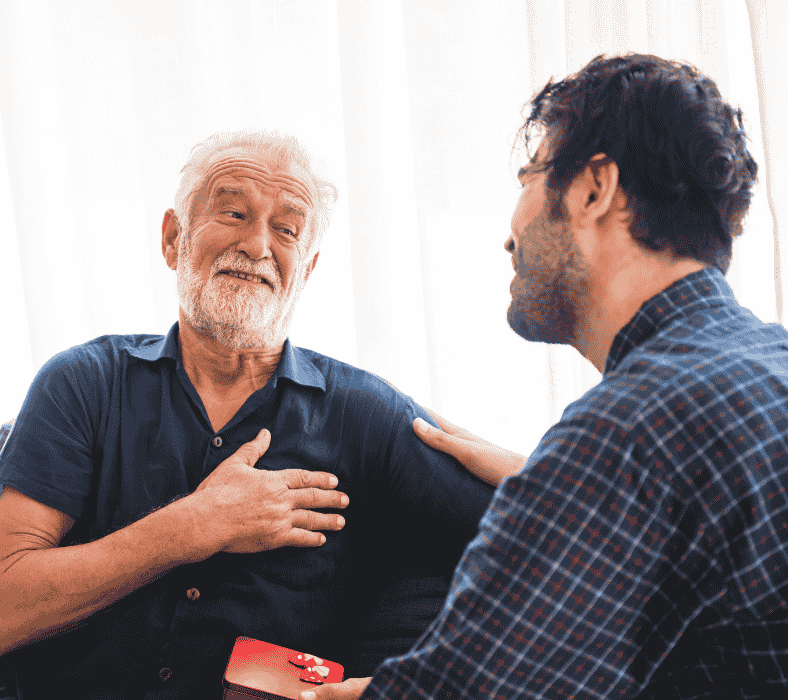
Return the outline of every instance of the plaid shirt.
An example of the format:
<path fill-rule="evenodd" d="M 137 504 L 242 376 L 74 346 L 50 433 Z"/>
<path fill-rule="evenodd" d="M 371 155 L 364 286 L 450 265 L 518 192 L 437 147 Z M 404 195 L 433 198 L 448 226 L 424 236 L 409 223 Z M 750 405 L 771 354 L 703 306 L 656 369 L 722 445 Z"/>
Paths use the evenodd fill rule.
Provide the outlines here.
<path fill-rule="evenodd" d="M 452 590 L 440 615 L 408 654 L 382 663 L 362 699 L 401 698 L 594 699 L 788 698 L 788 511 L 785 504 L 788 481 L 788 332 L 778 324 L 764 324 L 738 305 L 722 275 L 712 268 L 688 275 L 646 303 L 614 339 L 601 383 L 567 408 L 560 422 L 548 431 L 523 470 L 502 483 L 455 573 Z"/>

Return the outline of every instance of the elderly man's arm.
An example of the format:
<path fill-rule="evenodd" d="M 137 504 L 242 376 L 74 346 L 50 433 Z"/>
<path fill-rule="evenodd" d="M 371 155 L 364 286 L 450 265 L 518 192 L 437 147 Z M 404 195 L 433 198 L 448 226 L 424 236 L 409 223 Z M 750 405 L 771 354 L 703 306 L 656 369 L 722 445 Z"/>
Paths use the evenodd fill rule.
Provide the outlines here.
<path fill-rule="evenodd" d="M 348 503 L 345 494 L 332 490 L 338 481 L 331 474 L 291 469 L 272 473 L 252 467 L 270 445 L 271 434 L 262 430 L 255 440 L 244 445 L 214 470 L 195 492 L 160 509 L 126 527 L 91 543 L 59 548 L 58 544 L 74 523 L 73 517 L 28 497 L 15 488 L 6 486 L 0 495 L 0 654 L 69 626 L 112 603 L 177 566 L 206 559 L 216 552 L 257 552 L 284 546 L 320 546 L 326 539 L 319 529 L 338 530 L 344 525 L 339 515 L 313 512 L 313 508 L 342 508 Z"/>

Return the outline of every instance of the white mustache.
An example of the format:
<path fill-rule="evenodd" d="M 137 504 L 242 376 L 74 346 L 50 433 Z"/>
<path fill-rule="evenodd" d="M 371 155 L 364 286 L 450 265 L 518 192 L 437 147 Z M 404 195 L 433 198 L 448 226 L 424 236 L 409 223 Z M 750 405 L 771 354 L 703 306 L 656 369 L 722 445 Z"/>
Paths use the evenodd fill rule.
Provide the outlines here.
<path fill-rule="evenodd" d="M 247 274 L 259 276 L 279 286 L 280 278 L 276 266 L 268 266 L 262 267 L 253 265 L 247 260 L 242 257 L 231 255 L 223 255 L 215 260 L 212 266 L 211 271 L 213 275 L 225 270 L 230 270 Z"/>

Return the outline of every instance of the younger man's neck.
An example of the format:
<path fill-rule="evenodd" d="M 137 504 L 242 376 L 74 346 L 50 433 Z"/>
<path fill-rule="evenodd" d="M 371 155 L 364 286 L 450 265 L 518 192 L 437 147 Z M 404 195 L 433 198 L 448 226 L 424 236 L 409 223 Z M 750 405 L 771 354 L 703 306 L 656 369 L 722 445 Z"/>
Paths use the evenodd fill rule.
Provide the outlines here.
<path fill-rule="evenodd" d="M 579 327 L 573 344 L 602 374 L 615 337 L 631 321 L 643 304 L 687 275 L 705 268 L 704 263 L 684 258 L 674 260 L 668 264 L 644 258 L 602 276 L 602 283 L 590 291 L 588 304 L 579 322 Z"/>

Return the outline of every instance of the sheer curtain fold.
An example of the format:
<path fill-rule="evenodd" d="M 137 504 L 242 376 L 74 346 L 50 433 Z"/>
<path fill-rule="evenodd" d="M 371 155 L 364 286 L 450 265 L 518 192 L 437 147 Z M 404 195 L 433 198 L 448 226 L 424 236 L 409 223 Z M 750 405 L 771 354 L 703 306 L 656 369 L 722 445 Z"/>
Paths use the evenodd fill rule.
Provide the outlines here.
<path fill-rule="evenodd" d="M 0 419 L 17 412 L 34 371 L 55 352 L 104 333 L 166 332 L 177 312 L 174 278 L 159 256 L 160 225 L 191 147 L 214 131 L 273 127 L 299 134 L 325 161 L 341 193 L 318 266 L 301 299 L 292 334 L 293 341 L 373 371 L 448 418 L 510 448 L 528 452 L 565 407 L 600 379 L 598 372 L 572 349 L 523 343 L 505 325 L 511 267 L 503 245 L 518 192 L 512 150 L 524 104 L 551 75 L 559 79 L 600 53 L 647 52 L 692 62 L 717 80 L 724 95 L 743 108 L 763 177 L 728 277 L 743 303 L 768 322 L 781 316 L 788 283 L 788 248 L 779 225 L 786 215 L 787 146 L 779 128 L 788 113 L 788 94 L 779 69 L 788 13 L 782 0 L 558 0 L 405 0 L 398 2 L 300 0 L 147 3 L 76 0 L 6 0 L 0 12 L 0 163 L 0 276 L 6 320 L 0 351 Z"/>
<path fill-rule="evenodd" d="M 370 3 L 363 0 L 341 0 L 337 5 L 347 173 L 347 192 L 351 237 L 351 262 L 355 293 L 356 335 L 359 362 L 424 403 L 431 402 L 431 394 L 423 295 L 412 134 L 402 7 L 397 3 Z"/>

